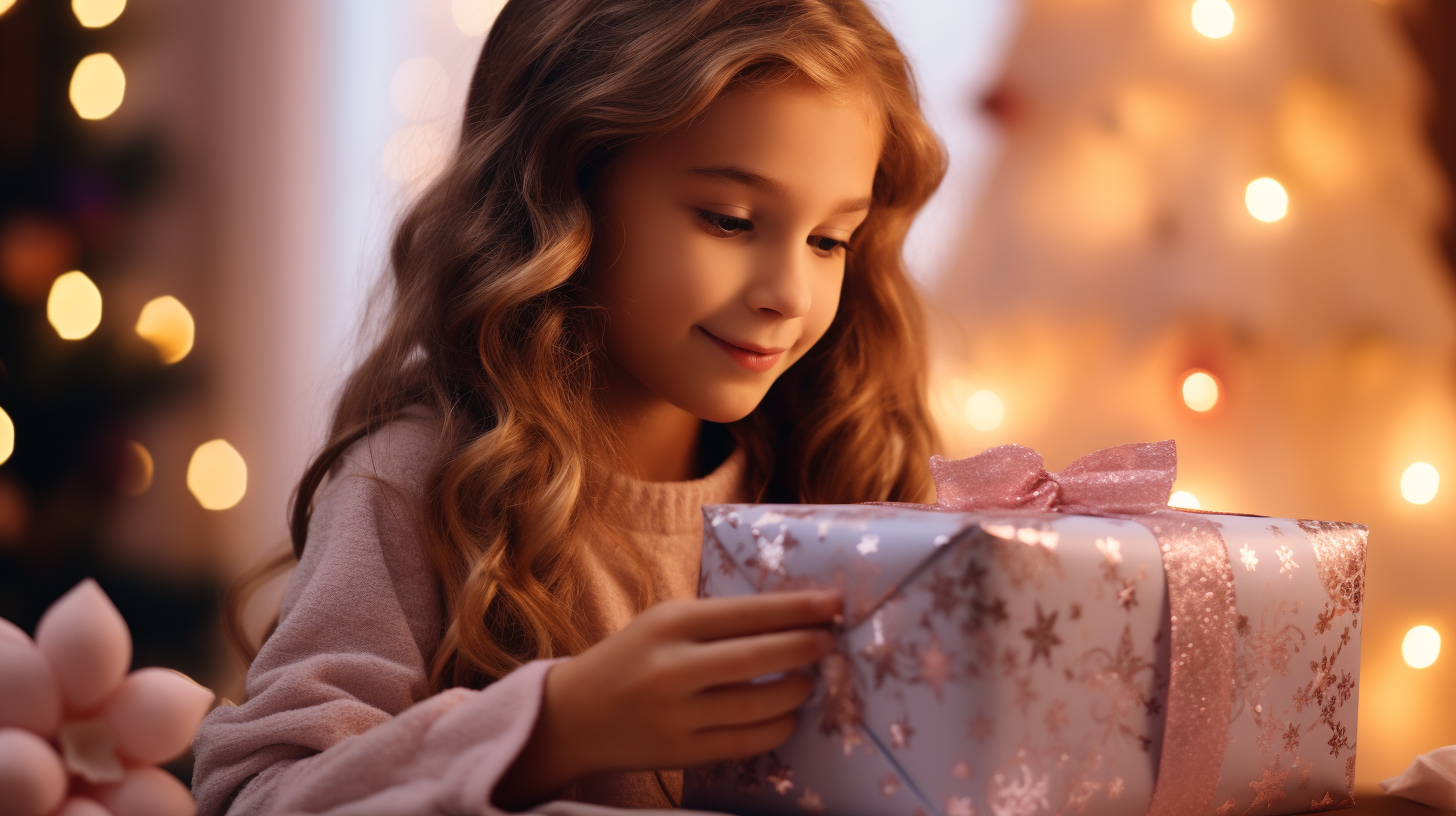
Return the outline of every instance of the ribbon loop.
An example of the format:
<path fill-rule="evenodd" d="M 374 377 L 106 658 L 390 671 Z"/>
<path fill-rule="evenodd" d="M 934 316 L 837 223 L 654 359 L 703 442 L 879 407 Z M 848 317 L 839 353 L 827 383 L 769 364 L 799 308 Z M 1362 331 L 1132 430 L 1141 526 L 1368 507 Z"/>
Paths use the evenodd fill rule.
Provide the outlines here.
<path fill-rule="evenodd" d="M 1142 514 L 1165 508 L 1176 477 L 1176 444 L 1172 439 L 1158 442 L 1127 444 L 1103 449 L 1081 457 L 1058 474 L 1045 471 L 1042 457 L 1035 450 L 1017 445 L 998 446 L 966 459 L 952 460 L 933 455 L 929 463 L 935 482 L 938 508 L 959 511 L 998 509 L 1021 509 L 1040 512 Z"/>

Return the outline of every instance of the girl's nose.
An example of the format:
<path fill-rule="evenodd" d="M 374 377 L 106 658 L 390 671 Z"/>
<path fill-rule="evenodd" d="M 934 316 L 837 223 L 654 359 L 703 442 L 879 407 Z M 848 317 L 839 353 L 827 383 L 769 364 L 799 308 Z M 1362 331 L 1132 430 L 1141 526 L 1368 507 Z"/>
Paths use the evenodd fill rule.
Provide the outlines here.
<path fill-rule="evenodd" d="M 747 290 L 747 306 L 757 313 L 791 319 L 806 316 L 812 304 L 812 294 L 809 277 L 812 273 L 806 245 L 800 244 L 764 253 Z"/>

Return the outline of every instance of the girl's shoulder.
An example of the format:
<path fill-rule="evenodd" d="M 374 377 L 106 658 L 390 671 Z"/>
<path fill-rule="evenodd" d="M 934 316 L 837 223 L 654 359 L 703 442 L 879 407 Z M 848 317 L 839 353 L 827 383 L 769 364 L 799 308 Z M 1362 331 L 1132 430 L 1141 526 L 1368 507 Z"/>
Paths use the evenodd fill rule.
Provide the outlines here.
<path fill-rule="evenodd" d="M 416 404 L 408 407 L 396 418 L 351 444 L 340 457 L 339 463 L 324 489 L 345 482 L 353 478 L 363 478 L 411 493 L 419 490 L 439 442 L 440 426 L 438 415 L 425 405 Z"/>

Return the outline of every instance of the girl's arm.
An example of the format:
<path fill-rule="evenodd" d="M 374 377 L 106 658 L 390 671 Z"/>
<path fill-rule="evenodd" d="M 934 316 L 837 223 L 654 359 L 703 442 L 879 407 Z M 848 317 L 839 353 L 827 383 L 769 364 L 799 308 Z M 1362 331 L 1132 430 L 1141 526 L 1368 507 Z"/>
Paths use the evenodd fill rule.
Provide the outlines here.
<path fill-rule="evenodd" d="M 249 670 L 247 703 L 216 709 L 204 722 L 195 741 L 194 790 L 201 814 L 323 813 L 487 813 L 491 788 L 532 732 L 548 663 L 532 663 L 482 691 L 452 690 L 430 697 L 426 662 L 438 644 L 442 610 L 433 572 L 408 520 L 409 492 L 417 484 L 434 440 L 433 430 L 417 422 L 396 422 L 358 443 L 347 453 L 336 476 L 319 492 L 304 555 L 287 588 L 278 626 Z"/>
<path fill-rule="evenodd" d="M 316 500 L 307 549 L 287 588 L 278 626 L 249 669 L 247 703 L 219 708 L 206 717 L 195 742 L 194 791 L 201 816 L 252 814 L 494 814 L 543 801 L 577 778 L 598 771 L 670 767 L 754 753 L 778 745 L 793 729 L 791 710 L 807 696 L 811 685 L 800 675 L 750 686 L 738 681 L 803 665 L 832 649 L 832 637 L 808 627 L 827 622 L 840 609 L 837 595 L 808 593 L 662 604 L 575 659 L 531 662 L 482 690 L 452 689 L 430 697 L 426 662 L 438 644 L 442 610 L 432 570 L 408 523 L 409 485 L 416 485 L 434 437 L 426 425 L 399 421 L 356 444 Z"/>

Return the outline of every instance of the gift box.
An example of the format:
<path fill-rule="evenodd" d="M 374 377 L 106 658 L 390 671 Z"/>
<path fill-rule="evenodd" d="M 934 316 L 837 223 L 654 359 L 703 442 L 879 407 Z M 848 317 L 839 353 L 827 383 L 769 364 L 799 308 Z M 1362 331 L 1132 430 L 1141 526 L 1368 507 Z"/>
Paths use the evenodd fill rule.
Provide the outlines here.
<path fill-rule="evenodd" d="M 1029 816 L 1033 814 L 1278 814 L 1348 807 L 1354 774 L 1360 631 L 1366 528 L 1357 524 L 1171 510 L 1166 505 L 1176 472 L 1176 451 L 1171 441 L 1116 447 L 1083 458 L 1061 473 L 1047 473 L 1033 450 L 1007 445 L 965 460 L 930 462 L 937 484 L 937 505 L 706 505 L 700 595 L 714 597 L 832 586 L 845 594 L 839 651 L 816 666 L 817 688 L 789 741 L 764 756 L 692 769 L 685 776 L 684 807 L 748 814 L 828 813 L 837 816 Z"/>

